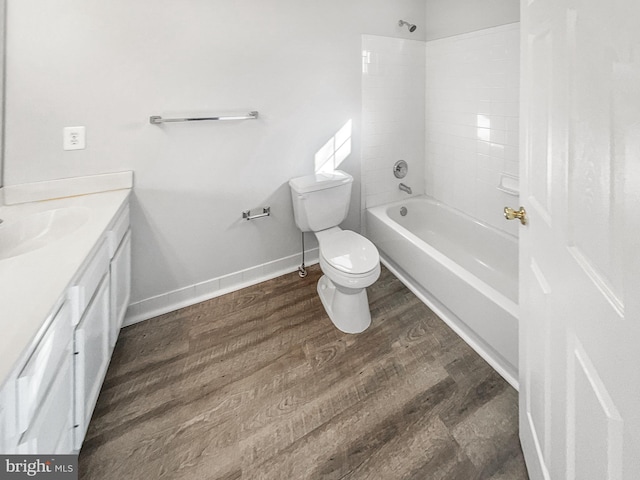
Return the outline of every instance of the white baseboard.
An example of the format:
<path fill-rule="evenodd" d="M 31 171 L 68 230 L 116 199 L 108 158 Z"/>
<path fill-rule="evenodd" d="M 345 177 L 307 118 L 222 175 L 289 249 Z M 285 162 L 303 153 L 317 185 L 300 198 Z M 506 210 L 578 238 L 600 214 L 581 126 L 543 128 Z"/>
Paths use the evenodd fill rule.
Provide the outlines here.
<path fill-rule="evenodd" d="M 250 286 L 275 278 L 282 275 L 297 271 L 300 261 L 300 254 L 296 254 L 237 272 L 205 281 L 129 304 L 123 326 L 127 326 L 167 313 L 186 307 Z M 318 247 L 305 252 L 305 264 L 309 266 L 318 263 Z"/>
<path fill-rule="evenodd" d="M 516 390 L 519 390 L 519 381 L 503 366 L 501 361 L 493 356 L 485 347 L 467 332 L 461 320 L 427 291 L 419 286 L 398 267 L 381 253 L 381 262 L 413 293 L 437 315 L 441 319 L 477 353 Z"/>

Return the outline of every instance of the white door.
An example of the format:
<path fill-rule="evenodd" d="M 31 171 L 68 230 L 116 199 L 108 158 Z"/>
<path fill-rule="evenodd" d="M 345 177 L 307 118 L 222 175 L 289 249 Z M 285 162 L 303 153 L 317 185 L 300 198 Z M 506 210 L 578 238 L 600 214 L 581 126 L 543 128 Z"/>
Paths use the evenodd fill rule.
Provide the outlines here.
<path fill-rule="evenodd" d="M 640 0 L 522 0 L 522 106 L 521 123 L 522 139 L 521 202 L 527 211 L 529 223 L 520 229 L 520 305 L 520 416 L 521 438 L 531 479 L 575 480 L 640 479 Z"/>

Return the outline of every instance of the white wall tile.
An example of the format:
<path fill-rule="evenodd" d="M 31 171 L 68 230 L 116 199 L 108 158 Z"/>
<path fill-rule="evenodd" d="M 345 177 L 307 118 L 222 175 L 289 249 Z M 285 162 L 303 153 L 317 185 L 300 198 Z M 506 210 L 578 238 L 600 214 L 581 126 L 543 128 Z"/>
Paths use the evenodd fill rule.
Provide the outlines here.
<path fill-rule="evenodd" d="M 513 162 L 517 162 L 519 157 L 518 147 L 517 146 L 505 145 L 504 148 L 504 156 L 505 160 Z"/>
<path fill-rule="evenodd" d="M 425 191 L 436 199 L 472 214 L 481 221 L 513 234 L 518 231 L 502 219 L 502 206 L 514 202 L 513 197 L 505 198 L 505 194 L 497 189 L 501 172 L 518 175 L 519 53 L 519 24 L 513 24 L 428 42 L 426 46 L 425 141 Z"/>
<path fill-rule="evenodd" d="M 404 198 L 407 194 L 399 190 L 398 186 L 401 181 L 411 187 L 414 195 L 424 194 L 424 163 L 426 145 L 425 136 L 425 69 L 426 59 L 424 42 L 396 38 L 362 35 L 362 50 L 368 52 L 369 58 L 374 59 L 378 68 L 375 75 L 363 72 L 362 91 L 363 119 L 362 181 L 364 208 L 386 203 Z M 392 168 L 395 162 L 402 159 L 410 165 L 407 177 L 401 180 L 394 177 Z M 447 125 L 449 131 L 439 133 L 453 135 L 454 126 Z M 434 123 L 433 129 L 439 132 L 440 124 Z M 434 122 L 438 120 L 435 115 L 430 120 Z M 371 82 L 371 77 L 375 77 L 375 82 Z M 428 148 L 438 148 L 433 144 Z"/>

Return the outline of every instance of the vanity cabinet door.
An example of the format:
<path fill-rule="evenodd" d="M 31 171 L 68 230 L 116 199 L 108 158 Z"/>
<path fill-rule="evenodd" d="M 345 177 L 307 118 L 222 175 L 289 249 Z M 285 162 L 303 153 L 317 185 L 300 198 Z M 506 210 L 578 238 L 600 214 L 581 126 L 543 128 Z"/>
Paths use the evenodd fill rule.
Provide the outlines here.
<path fill-rule="evenodd" d="M 108 271 L 103 277 L 97 290 L 75 331 L 75 377 L 76 381 L 75 438 L 75 448 L 80 449 L 103 382 L 110 358 L 109 338 L 110 300 L 110 280 Z"/>
<path fill-rule="evenodd" d="M 48 327 L 24 366 L 17 379 L 17 399 L 16 403 L 17 415 L 18 435 L 22 434 L 31 428 L 35 416 L 56 382 L 61 374 L 61 365 L 71 356 L 70 347 L 72 339 L 72 306 L 70 301 L 65 300 L 59 309 L 54 315 Z"/>
<path fill-rule="evenodd" d="M 65 355 L 62 364 L 58 366 L 58 370 L 55 380 L 52 384 L 51 388 L 39 406 L 38 411 L 27 431 L 22 436 L 17 453 L 26 454 L 72 454 L 74 449 L 73 442 L 73 388 L 72 341 L 64 349 Z"/>
<path fill-rule="evenodd" d="M 111 289 L 111 317 L 110 340 L 110 347 L 113 348 L 117 340 L 122 323 L 124 319 L 130 298 L 131 280 L 131 233 L 128 231 L 121 242 L 112 259 L 110 267 Z"/>
<path fill-rule="evenodd" d="M 16 451 L 16 447 L 18 442 L 17 433 L 17 420 L 16 393 L 17 389 L 15 376 L 11 376 L 6 382 L 0 393 L 0 454 L 10 454 Z"/>

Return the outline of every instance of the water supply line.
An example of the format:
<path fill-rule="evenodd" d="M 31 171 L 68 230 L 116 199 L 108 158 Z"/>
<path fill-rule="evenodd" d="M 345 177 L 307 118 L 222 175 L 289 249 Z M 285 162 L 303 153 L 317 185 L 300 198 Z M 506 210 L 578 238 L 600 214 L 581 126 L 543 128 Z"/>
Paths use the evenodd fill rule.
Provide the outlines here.
<path fill-rule="evenodd" d="M 301 232 L 302 244 L 302 262 L 300 266 L 298 268 L 298 274 L 300 278 L 305 278 L 307 275 L 307 271 L 305 265 L 305 255 L 304 236 L 304 232 Z"/>

